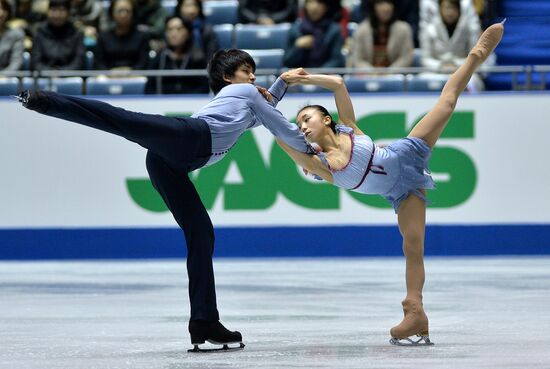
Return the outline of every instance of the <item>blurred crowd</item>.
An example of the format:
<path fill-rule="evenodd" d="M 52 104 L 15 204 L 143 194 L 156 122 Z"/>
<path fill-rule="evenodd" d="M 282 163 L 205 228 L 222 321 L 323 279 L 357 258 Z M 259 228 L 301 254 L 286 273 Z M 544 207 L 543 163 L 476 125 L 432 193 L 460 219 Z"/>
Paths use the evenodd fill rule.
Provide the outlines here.
<path fill-rule="evenodd" d="M 219 41 L 204 12 L 204 3 L 200 0 L 180 0 L 168 7 L 158 0 L 32 0 L 0 0 L 0 71 L 29 70 L 72 70 L 95 69 L 101 70 L 158 69 L 167 70 L 204 69 L 210 56 L 219 48 Z M 291 23 L 283 58 L 284 67 L 349 67 L 368 68 L 424 66 L 446 74 L 455 69 L 467 55 L 480 33 L 497 15 L 497 0 L 363 0 L 359 1 L 321 0 L 238 0 L 238 23 L 252 23 L 269 26 L 279 23 Z M 162 85 L 162 93 L 208 93 L 208 85 L 203 77 L 163 77 L 150 79 L 146 90 L 152 92 Z M 93 53 L 92 63 L 86 56 L 87 51 Z M 474 82 L 479 89 L 483 88 L 480 79 Z M 31 55 L 28 61 L 24 57 L 25 50 Z"/>

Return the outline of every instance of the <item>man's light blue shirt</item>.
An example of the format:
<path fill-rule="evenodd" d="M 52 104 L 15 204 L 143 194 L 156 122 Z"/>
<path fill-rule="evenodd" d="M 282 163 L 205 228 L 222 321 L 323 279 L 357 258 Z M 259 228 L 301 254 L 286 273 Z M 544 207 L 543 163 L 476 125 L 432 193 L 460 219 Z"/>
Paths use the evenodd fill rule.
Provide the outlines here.
<path fill-rule="evenodd" d="M 296 125 L 289 122 L 275 107 L 285 94 L 288 85 L 279 77 L 269 90 L 273 97 L 273 102 L 267 102 L 254 85 L 246 83 L 228 85 L 221 90 L 208 104 L 191 116 L 203 120 L 209 125 L 212 139 L 212 155 L 206 165 L 211 165 L 221 160 L 235 144 L 240 136 L 248 129 L 263 125 L 274 135 L 299 152 L 308 153 L 315 153 Z"/>

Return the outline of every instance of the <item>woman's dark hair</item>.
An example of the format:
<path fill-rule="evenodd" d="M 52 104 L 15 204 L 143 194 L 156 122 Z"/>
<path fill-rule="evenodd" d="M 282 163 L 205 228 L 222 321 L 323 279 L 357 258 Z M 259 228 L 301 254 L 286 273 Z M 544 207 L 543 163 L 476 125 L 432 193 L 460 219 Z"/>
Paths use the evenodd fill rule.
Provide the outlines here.
<path fill-rule="evenodd" d="M 0 5 L 1 7 L 7 14 L 6 22 L 10 20 L 11 19 L 13 14 L 11 4 L 6 0 L 0 0 Z"/>
<path fill-rule="evenodd" d="M 224 87 L 232 83 L 230 83 L 224 80 L 224 77 L 233 77 L 238 69 L 242 66 L 246 65 L 251 67 L 255 73 L 256 65 L 253 59 L 249 54 L 242 50 L 236 49 L 220 49 L 213 55 L 207 66 L 210 89 L 216 94 Z"/>
<path fill-rule="evenodd" d="M 173 15 L 166 18 L 165 23 L 165 28 L 164 26 L 165 32 L 166 32 L 168 25 L 169 22 L 174 19 L 179 19 L 182 23 L 183 27 L 188 31 L 188 37 L 182 48 L 183 51 L 186 52 L 192 47 L 193 43 L 193 27 L 190 21 L 184 20 L 181 16 L 177 15 Z"/>
<path fill-rule="evenodd" d="M 446 1 L 450 3 L 455 6 L 460 10 L 461 6 L 460 8 L 460 0 L 443 0 L 439 0 L 438 3 L 440 7 L 443 2 L 444 1 Z"/>
<path fill-rule="evenodd" d="M 397 19 L 395 5 L 394 0 L 369 0 L 368 3 L 368 7 L 369 21 L 373 30 L 375 39 L 376 40 L 378 36 L 379 22 L 375 12 L 375 5 L 379 3 L 391 3 L 394 7 L 394 11 L 392 17 L 388 23 L 388 29 Z"/>
<path fill-rule="evenodd" d="M 203 11 L 203 7 L 202 0 L 192 0 L 195 2 L 199 9 L 199 12 L 198 17 L 201 19 L 205 19 L 205 17 Z M 174 15 L 180 15 L 181 10 L 180 10 L 182 5 L 185 0 L 178 0 L 177 3 L 176 7 L 174 9 Z"/>
<path fill-rule="evenodd" d="M 132 10 L 132 18 L 134 23 L 136 18 L 137 4 L 135 0 L 111 0 L 108 11 L 109 17 L 112 19 L 114 19 L 113 14 L 114 8 L 117 2 L 120 1 L 126 1 L 131 4 Z"/>
<path fill-rule="evenodd" d="M 303 107 L 299 110 L 297 115 L 299 115 L 302 111 L 306 109 L 311 108 L 319 112 L 320 112 L 323 117 L 327 117 L 327 116 L 331 118 L 331 122 L 329 126 L 334 133 L 337 133 L 336 128 L 336 124 L 337 124 L 333 119 L 331 115 L 326 108 L 320 105 L 308 105 Z"/>

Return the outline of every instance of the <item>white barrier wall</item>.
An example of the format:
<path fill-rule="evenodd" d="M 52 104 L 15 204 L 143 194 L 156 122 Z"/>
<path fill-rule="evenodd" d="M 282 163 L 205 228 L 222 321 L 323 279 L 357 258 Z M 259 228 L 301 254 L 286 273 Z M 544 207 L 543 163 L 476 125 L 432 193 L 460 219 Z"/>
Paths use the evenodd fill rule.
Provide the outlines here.
<path fill-rule="evenodd" d="M 1 172 L 0 199 L 0 228 L 83 227 L 135 227 L 174 226 L 174 221 L 148 183 L 144 162 L 145 150 L 137 145 L 114 136 L 28 111 L 12 101 L 4 99 L 0 101 L 0 164 Z M 455 116 L 434 151 L 431 166 L 439 189 L 428 193 L 433 202 L 428 213 L 428 223 L 436 224 L 550 224 L 550 174 L 548 140 L 550 136 L 550 102 L 547 94 L 499 94 L 462 97 L 458 105 Z M 376 225 L 395 224 L 395 216 L 390 206 L 378 197 L 353 194 L 304 177 L 275 144 L 266 128 L 260 127 L 243 137 L 224 162 L 197 172 L 195 180 L 216 226 L 324 225 Z M 437 96 L 413 95 L 363 95 L 352 97 L 360 126 L 381 144 L 405 135 L 413 123 L 433 105 Z M 207 97 L 153 97 L 149 98 L 103 98 L 104 101 L 132 110 L 163 114 L 190 114 L 209 101 Z M 336 111 L 331 95 L 287 95 L 279 107 L 285 116 L 292 119 L 300 107 L 307 103 L 323 104 L 330 110 Z"/>

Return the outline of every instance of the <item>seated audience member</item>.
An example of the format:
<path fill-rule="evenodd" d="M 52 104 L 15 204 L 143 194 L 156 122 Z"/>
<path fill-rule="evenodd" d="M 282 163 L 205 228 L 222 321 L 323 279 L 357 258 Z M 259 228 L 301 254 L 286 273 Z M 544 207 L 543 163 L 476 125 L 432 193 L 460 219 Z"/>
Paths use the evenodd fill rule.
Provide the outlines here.
<path fill-rule="evenodd" d="M 350 21 L 350 16 L 351 18 L 350 11 L 346 7 L 342 5 L 342 0 L 330 0 L 329 4 L 329 14 L 332 14 L 333 20 L 339 24 L 342 36 L 345 40 L 349 37 L 348 25 Z"/>
<path fill-rule="evenodd" d="M 406 22 L 397 20 L 394 10 L 394 4 L 393 0 L 371 0 L 370 4 L 369 17 L 361 22 L 355 33 L 354 38 L 352 56 L 352 66 L 364 68 L 369 67 L 408 67 L 412 65 L 414 58 L 414 45 L 411 27 Z"/>
<path fill-rule="evenodd" d="M 440 18 L 440 11 L 439 0 L 419 0 L 419 39 L 423 37 L 422 34 L 428 25 L 433 23 L 435 18 Z M 473 28 L 476 29 L 480 28 L 480 22 L 474 6 L 472 0 L 459 0 L 461 14 L 460 15 L 464 22 Z"/>
<path fill-rule="evenodd" d="M 421 34 L 420 42 L 422 51 L 422 65 L 434 69 L 447 73 L 454 72 L 465 60 L 469 52 L 476 43 L 481 31 L 477 16 L 474 20 L 462 12 L 460 0 L 439 0 L 439 12 L 431 21 L 426 23 L 425 28 Z M 483 89 L 483 82 L 477 73 L 472 78 L 471 82 L 468 86 L 469 90 L 478 90 Z M 485 62 L 486 66 L 494 63 L 494 55 Z"/>
<path fill-rule="evenodd" d="M 296 21 L 298 6 L 296 0 L 285 0 L 281 1 L 263 0 L 239 0 L 239 18 L 241 23 L 252 23 L 266 25 L 272 25 L 277 23 L 292 22 Z"/>
<path fill-rule="evenodd" d="M 46 12 L 47 14 L 47 8 L 45 12 L 38 11 L 34 9 L 32 0 L 15 0 L 15 13 L 9 24 L 9 28 L 17 28 L 22 29 L 25 35 L 24 46 L 25 50 L 31 51 L 32 45 L 32 38 L 35 33 L 37 26 L 47 19 Z"/>
<path fill-rule="evenodd" d="M 418 45 L 418 38 L 419 16 L 419 0 L 394 0 L 394 10 L 396 19 L 407 22 L 411 28 L 413 33 L 413 38 L 415 42 L 415 45 Z M 368 17 L 371 11 L 369 9 L 369 4 L 372 0 L 361 0 L 360 10 L 364 17 Z"/>
<path fill-rule="evenodd" d="M 333 20 L 332 16 L 329 12 L 331 0 L 306 0 L 304 8 L 304 18 L 294 23 L 289 33 L 289 40 L 284 56 L 284 65 L 291 68 L 298 67 L 344 67 L 344 60 L 341 52 L 343 44 L 343 40 L 338 23 Z"/>
<path fill-rule="evenodd" d="M 86 41 L 88 39 L 95 41 L 97 37 L 99 26 L 99 22 L 102 11 L 102 6 L 100 1 L 96 0 L 72 0 L 71 5 L 71 18 L 75 26 L 83 32 Z"/>
<path fill-rule="evenodd" d="M 69 19 L 70 4 L 69 0 L 50 0 L 46 22 L 38 26 L 36 33 L 33 39 L 33 45 L 31 53 L 31 68 L 37 70 L 57 69 L 72 70 L 83 70 L 85 49 L 83 42 L 83 35 L 73 24 Z"/>
<path fill-rule="evenodd" d="M 137 0 L 137 5 L 135 17 L 136 17 L 136 22 L 140 30 L 148 33 L 151 39 L 159 40 L 162 39 L 164 31 L 164 25 L 167 15 L 166 11 L 159 2 L 159 0 Z"/>
<path fill-rule="evenodd" d="M 132 0 L 113 0 L 109 9 L 109 13 L 114 22 L 114 26 L 111 30 L 100 33 L 95 51 L 95 69 L 146 69 L 148 64 L 149 52 L 149 36 L 144 32 L 138 30 L 134 21 L 134 17 L 136 5 Z"/>
<path fill-rule="evenodd" d="M 219 48 L 219 43 L 211 25 L 207 22 L 203 12 L 202 0 L 178 0 L 174 15 L 179 15 L 185 20 L 191 22 L 193 29 L 193 37 L 195 45 L 203 50 L 208 61 Z"/>
<path fill-rule="evenodd" d="M 11 6 L 7 0 L 0 0 L 0 71 L 16 71 L 20 69 L 23 63 L 24 39 L 24 32 L 20 29 L 10 29 L 6 27 L 11 18 L 12 12 Z"/>
<path fill-rule="evenodd" d="M 192 26 L 190 22 L 184 20 L 178 16 L 172 16 L 167 19 L 165 29 L 165 35 L 166 47 L 158 53 L 156 57 L 153 61 L 150 69 L 161 70 L 173 70 L 192 69 L 205 70 L 207 63 L 203 50 L 195 46 L 192 33 Z M 174 76 L 172 77 L 150 77 L 146 89 L 146 93 L 156 93 L 157 91 L 164 94 L 207 93 L 209 92 L 208 78 L 199 76 Z"/>

